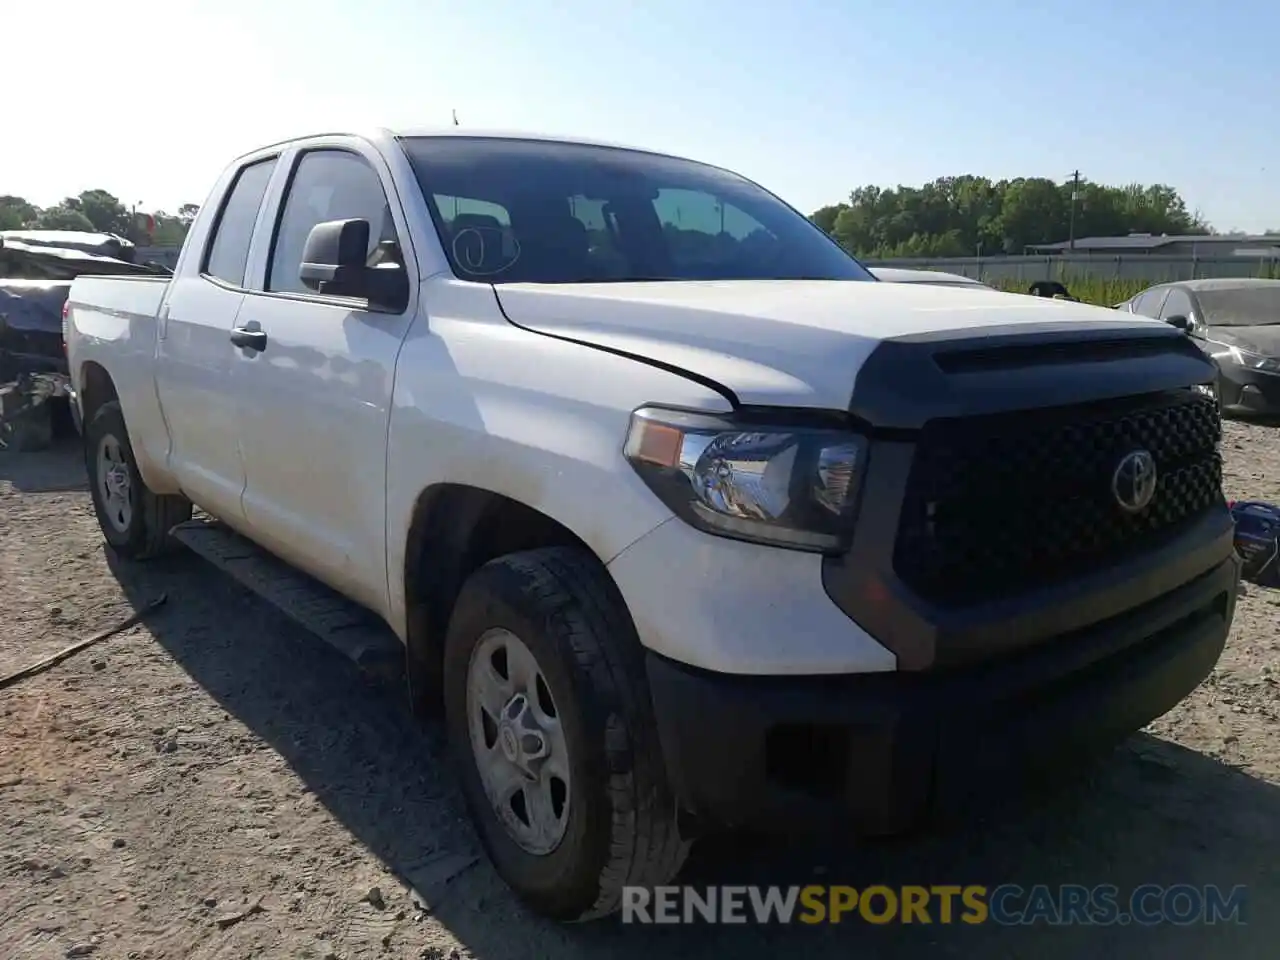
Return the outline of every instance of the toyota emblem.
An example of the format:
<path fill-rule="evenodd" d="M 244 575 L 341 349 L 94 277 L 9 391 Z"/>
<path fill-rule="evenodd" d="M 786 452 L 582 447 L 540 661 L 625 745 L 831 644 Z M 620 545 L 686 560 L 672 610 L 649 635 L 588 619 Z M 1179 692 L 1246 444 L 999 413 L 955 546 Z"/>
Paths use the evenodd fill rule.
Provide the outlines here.
<path fill-rule="evenodd" d="M 1122 458 L 1116 467 L 1112 477 L 1111 485 L 1112 493 L 1117 504 L 1124 511 L 1130 513 L 1138 513 L 1150 504 L 1155 494 L 1157 485 L 1157 473 L 1155 460 L 1147 450 L 1137 450 L 1129 453 Z"/>

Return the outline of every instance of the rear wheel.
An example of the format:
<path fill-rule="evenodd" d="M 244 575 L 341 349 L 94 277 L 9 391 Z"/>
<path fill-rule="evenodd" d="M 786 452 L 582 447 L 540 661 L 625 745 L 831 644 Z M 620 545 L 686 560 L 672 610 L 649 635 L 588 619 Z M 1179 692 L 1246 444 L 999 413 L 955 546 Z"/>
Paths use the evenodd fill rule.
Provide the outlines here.
<path fill-rule="evenodd" d="M 85 427 L 84 445 L 91 497 L 104 538 L 120 555 L 129 559 L 144 560 L 166 553 L 171 544 L 167 534 L 173 526 L 190 519 L 193 506 L 185 497 L 155 494 L 146 486 L 138 470 L 119 402 L 111 401 L 99 407 Z"/>
<path fill-rule="evenodd" d="M 658 886 L 676 876 L 689 850 L 677 829 L 675 803 L 667 786 L 638 639 L 617 589 L 594 556 L 575 548 L 548 548 L 502 557 L 479 569 L 465 584 L 449 623 L 444 664 L 445 709 L 451 747 L 461 770 L 463 791 L 481 840 L 500 876 L 536 911 L 560 921 L 580 921 L 608 915 L 621 905 L 623 886 Z"/>

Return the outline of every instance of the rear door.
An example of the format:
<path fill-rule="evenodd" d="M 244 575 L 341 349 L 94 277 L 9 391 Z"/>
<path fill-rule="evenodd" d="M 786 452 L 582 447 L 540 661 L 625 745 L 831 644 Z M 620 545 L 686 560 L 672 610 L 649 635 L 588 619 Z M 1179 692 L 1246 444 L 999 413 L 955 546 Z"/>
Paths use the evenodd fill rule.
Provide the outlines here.
<path fill-rule="evenodd" d="M 366 606 L 384 612 L 387 602 L 385 513 L 387 433 L 396 359 L 413 317 L 417 286 L 417 264 L 407 250 L 407 227 L 390 173 L 379 154 L 358 138 L 326 138 L 292 152 L 269 247 L 240 310 L 237 327 L 266 334 L 264 350 L 235 350 L 231 379 L 239 405 L 239 435 L 246 473 L 244 509 L 256 541 Z M 374 310 L 364 301 L 317 294 L 298 279 L 304 246 L 312 227 L 323 221 L 363 218 L 371 223 L 369 261 L 394 257 L 409 271 L 410 305 L 398 314 Z"/>
<path fill-rule="evenodd" d="M 160 311 L 156 371 L 157 390 L 170 434 L 169 466 L 192 501 L 230 523 L 244 518 L 240 500 L 246 479 L 239 446 L 240 409 L 231 384 L 231 363 L 235 351 L 229 338 L 242 302 L 251 245 L 278 158 L 270 156 L 250 161 L 230 175 L 230 185 L 221 195 L 221 205 L 206 235 L 192 238 L 198 246 L 186 255 L 197 259 L 193 265 L 182 264 Z"/>

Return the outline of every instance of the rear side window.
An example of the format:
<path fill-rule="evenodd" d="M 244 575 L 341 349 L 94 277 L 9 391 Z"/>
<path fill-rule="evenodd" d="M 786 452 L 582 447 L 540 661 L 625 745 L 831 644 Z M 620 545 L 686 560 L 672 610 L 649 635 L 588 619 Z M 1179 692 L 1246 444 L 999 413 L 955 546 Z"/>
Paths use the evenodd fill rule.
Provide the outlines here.
<path fill-rule="evenodd" d="M 1133 303 L 1132 311 L 1136 314 L 1154 319 L 1159 318 L 1162 304 L 1171 291 L 1169 287 L 1155 287 L 1140 295 Z"/>
<path fill-rule="evenodd" d="M 238 287 L 244 286 L 250 243 L 259 211 L 277 160 L 272 158 L 248 165 L 239 172 L 221 209 L 207 253 L 204 273 Z"/>

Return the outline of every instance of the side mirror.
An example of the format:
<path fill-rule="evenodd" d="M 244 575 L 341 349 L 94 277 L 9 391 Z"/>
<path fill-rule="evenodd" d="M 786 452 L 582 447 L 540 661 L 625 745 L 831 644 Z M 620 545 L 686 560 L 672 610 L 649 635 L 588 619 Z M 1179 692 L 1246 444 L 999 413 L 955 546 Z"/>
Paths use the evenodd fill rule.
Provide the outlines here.
<path fill-rule="evenodd" d="M 379 264 L 370 266 L 368 253 L 370 225 L 364 218 L 323 222 L 316 224 L 308 234 L 298 275 L 305 286 L 322 294 L 368 300 L 370 306 L 399 311 L 404 309 L 408 301 L 408 278 L 402 263 L 379 245 Z"/>
<path fill-rule="evenodd" d="M 1183 315 L 1172 315 L 1165 318 L 1165 322 L 1172 326 L 1185 332 L 1189 332 L 1192 326 L 1187 316 Z"/>
<path fill-rule="evenodd" d="M 300 268 L 300 278 L 307 287 L 318 292 L 342 296 L 361 296 L 364 292 L 359 289 L 366 264 L 370 226 L 366 219 L 321 222 L 315 225 L 307 236 Z"/>

